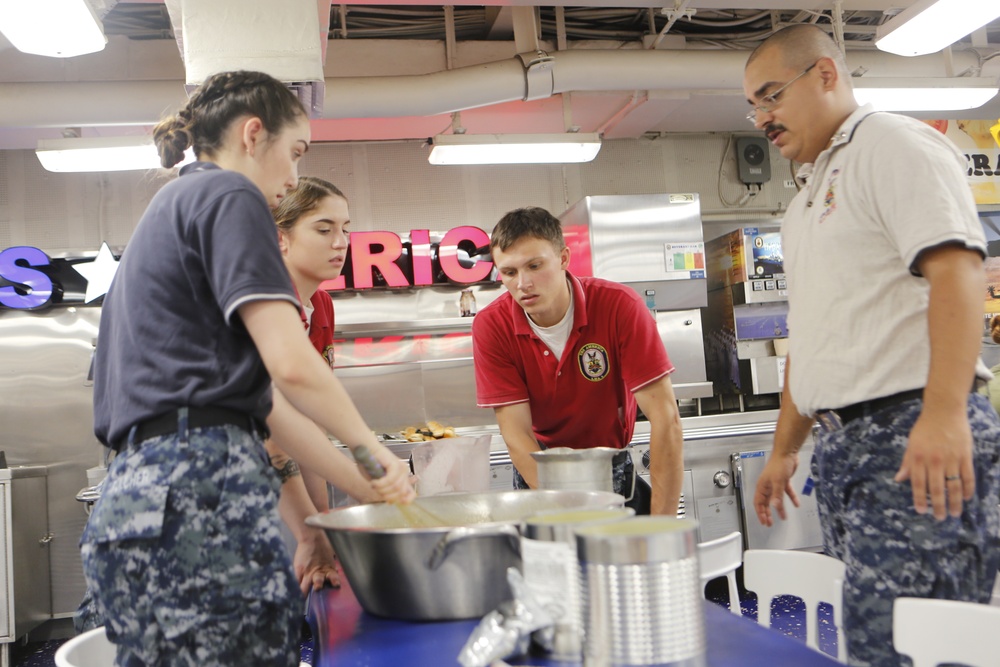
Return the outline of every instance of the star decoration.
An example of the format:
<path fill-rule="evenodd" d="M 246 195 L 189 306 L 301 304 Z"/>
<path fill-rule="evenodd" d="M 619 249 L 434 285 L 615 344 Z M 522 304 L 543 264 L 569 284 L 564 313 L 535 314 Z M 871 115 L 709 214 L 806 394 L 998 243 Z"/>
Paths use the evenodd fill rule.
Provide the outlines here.
<path fill-rule="evenodd" d="M 111 284 L 113 278 L 118 268 L 118 261 L 114 257 L 106 241 L 101 247 L 97 256 L 92 262 L 75 264 L 71 267 L 88 280 L 84 302 L 89 303 L 106 294 Z"/>

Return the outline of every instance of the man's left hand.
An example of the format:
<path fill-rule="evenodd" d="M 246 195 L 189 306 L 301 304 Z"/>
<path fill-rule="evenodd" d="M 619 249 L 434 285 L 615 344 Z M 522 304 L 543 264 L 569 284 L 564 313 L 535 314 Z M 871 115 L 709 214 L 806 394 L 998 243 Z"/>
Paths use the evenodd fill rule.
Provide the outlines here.
<path fill-rule="evenodd" d="M 905 455 L 895 478 L 898 483 L 910 479 L 915 510 L 921 515 L 927 512 L 927 500 L 929 495 L 935 520 L 942 521 L 949 515 L 957 518 L 962 512 L 963 500 L 970 500 L 975 493 L 975 478 L 972 461 L 972 438 L 966 414 L 964 410 L 946 416 L 929 413 L 925 405 L 925 410 L 918 419 L 910 434 Z"/>

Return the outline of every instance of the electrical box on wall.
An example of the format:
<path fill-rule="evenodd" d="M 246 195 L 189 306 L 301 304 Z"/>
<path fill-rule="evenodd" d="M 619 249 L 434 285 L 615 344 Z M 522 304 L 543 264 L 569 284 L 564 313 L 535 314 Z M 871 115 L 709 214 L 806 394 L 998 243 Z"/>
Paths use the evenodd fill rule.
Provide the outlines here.
<path fill-rule="evenodd" d="M 754 184 L 763 184 L 770 180 L 769 148 L 767 140 L 762 137 L 738 137 L 736 141 L 737 161 L 740 181 L 747 185 Z"/>

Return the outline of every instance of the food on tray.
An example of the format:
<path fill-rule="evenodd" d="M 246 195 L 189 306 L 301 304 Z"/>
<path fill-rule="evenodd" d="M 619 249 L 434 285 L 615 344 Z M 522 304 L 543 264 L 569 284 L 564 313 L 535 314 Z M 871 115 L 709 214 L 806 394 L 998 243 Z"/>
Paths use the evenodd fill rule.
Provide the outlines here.
<path fill-rule="evenodd" d="M 418 442 L 427 441 L 445 438 L 453 438 L 457 436 L 454 427 L 446 427 L 436 421 L 428 421 L 425 425 L 417 427 L 407 427 L 402 433 L 403 438 L 410 442 Z"/>

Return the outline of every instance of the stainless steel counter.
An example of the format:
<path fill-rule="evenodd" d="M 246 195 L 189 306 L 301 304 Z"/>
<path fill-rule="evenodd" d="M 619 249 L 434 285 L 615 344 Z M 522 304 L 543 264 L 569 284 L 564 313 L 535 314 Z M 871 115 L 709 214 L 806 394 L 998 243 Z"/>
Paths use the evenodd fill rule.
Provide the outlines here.
<path fill-rule="evenodd" d="M 748 412 L 682 417 L 681 420 L 685 443 L 727 437 L 753 436 L 763 434 L 773 434 L 777 420 L 779 410 L 761 410 Z M 491 452 L 506 452 L 506 445 L 496 424 L 485 424 L 477 426 L 455 427 L 456 434 L 460 436 L 476 436 L 486 434 L 491 434 Z M 631 446 L 648 444 L 650 429 L 648 421 L 636 421 Z"/>
<path fill-rule="evenodd" d="M 764 411 L 735 412 L 710 415 L 683 417 L 681 419 L 685 442 L 725 437 L 734 437 L 774 432 L 779 410 L 762 410 Z M 631 444 L 648 443 L 649 435 L 649 421 L 640 421 L 636 423 Z"/>

